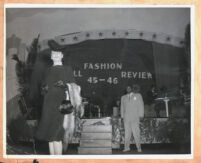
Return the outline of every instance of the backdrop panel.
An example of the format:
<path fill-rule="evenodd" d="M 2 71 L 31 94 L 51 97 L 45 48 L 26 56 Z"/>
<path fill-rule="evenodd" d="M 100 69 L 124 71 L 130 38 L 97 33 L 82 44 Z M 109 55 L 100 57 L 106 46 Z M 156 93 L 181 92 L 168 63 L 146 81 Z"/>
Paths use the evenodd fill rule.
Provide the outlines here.
<path fill-rule="evenodd" d="M 125 93 L 125 89 L 127 85 L 138 84 L 141 88 L 140 92 L 141 92 L 146 104 L 146 94 L 151 84 L 156 84 L 159 89 L 162 86 L 176 90 L 175 88 L 178 87 L 181 71 L 184 67 L 183 63 L 184 57 L 184 50 L 180 47 L 175 47 L 168 45 L 156 43 L 139 39 L 103 39 L 101 40 L 89 40 L 71 45 L 66 45 L 64 60 L 64 65 L 71 65 L 74 71 L 74 75 L 77 83 L 82 87 L 82 96 L 84 97 L 91 98 L 92 92 L 95 91 L 101 107 L 104 106 L 104 110 L 111 114 L 114 101 Z M 40 88 L 43 81 L 44 74 L 47 68 L 51 65 L 50 50 L 46 49 L 39 54 L 33 71 L 31 87 L 31 97 L 39 107 L 41 104 Z"/>

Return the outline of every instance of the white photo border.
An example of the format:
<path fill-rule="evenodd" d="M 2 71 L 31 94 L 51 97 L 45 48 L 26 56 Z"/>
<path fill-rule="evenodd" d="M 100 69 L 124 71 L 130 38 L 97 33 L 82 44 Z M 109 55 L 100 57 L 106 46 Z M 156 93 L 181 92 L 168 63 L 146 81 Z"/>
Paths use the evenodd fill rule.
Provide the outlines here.
<path fill-rule="evenodd" d="M 8 159 L 193 159 L 194 155 L 194 71 L 195 67 L 194 62 L 195 49 L 194 45 L 195 41 L 195 37 L 194 33 L 195 29 L 195 6 L 193 5 L 137 5 L 133 4 L 129 5 L 110 5 L 104 4 L 106 5 L 78 4 L 5 4 L 4 7 L 4 46 L 3 67 L 4 65 L 3 72 L 3 157 Z M 9 8 L 189 8 L 190 10 L 191 42 L 191 150 L 190 148 L 191 154 L 156 154 L 128 155 L 73 155 L 60 155 L 56 156 L 48 155 L 7 155 L 6 150 L 6 141 L 7 143 L 6 136 L 6 56 L 6 9 Z"/>

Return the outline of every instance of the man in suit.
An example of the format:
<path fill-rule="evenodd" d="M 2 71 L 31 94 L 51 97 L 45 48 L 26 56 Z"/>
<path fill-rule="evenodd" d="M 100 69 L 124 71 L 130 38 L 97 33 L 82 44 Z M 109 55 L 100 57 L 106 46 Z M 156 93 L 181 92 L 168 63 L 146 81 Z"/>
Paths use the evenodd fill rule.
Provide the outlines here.
<path fill-rule="evenodd" d="M 125 141 L 123 153 L 124 152 L 130 151 L 130 143 L 131 135 L 133 134 L 135 142 L 137 147 L 137 151 L 140 152 L 141 152 L 140 133 L 139 122 L 140 124 L 140 118 L 143 118 L 144 116 L 144 103 L 141 94 L 137 92 L 134 86 L 133 85 L 134 90 L 130 87 L 132 86 L 127 86 L 126 90 L 127 94 L 122 96 L 121 101 L 121 118 L 122 118 L 124 122 L 125 134 Z M 139 86 L 138 87 L 139 89 Z"/>

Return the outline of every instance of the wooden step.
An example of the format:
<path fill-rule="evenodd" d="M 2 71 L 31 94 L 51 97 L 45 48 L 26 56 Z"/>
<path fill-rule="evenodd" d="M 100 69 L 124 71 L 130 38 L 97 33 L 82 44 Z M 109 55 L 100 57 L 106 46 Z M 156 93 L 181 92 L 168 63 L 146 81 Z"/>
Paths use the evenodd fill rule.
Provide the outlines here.
<path fill-rule="evenodd" d="M 80 147 L 97 147 L 102 148 L 107 147 L 111 148 L 112 146 L 112 141 L 110 140 L 80 140 Z"/>
<path fill-rule="evenodd" d="M 79 147 L 78 149 L 78 153 L 81 154 L 112 154 L 112 149 L 110 148 L 87 148 Z"/>
<path fill-rule="evenodd" d="M 111 125 L 111 118 L 109 117 L 110 118 L 106 117 L 108 118 L 94 119 L 82 119 L 82 124 L 83 126 L 90 125 Z"/>
<path fill-rule="evenodd" d="M 112 132 L 112 126 L 110 125 L 100 126 L 102 125 L 98 126 L 100 125 L 96 126 L 92 125 L 90 126 L 83 126 L 82 132 L 96 133 L 100 133 L 98 132 L 103 133 Z"/>
<path fill-rule="evenodd" d="M 92 133 L 82 132 L 81 135 L 81 139 L 112 139 L 112 133 L 111 132 L 105 133 Z"/>

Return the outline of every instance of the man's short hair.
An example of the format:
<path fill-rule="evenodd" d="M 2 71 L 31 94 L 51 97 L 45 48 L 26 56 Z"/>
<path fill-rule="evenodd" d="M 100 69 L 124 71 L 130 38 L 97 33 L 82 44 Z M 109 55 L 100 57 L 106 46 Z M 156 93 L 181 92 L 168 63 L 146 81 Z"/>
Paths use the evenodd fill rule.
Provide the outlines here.
<path fill-rule="evenodd" d="M 139 92 L 140 90 L 140 86 L 136 84 L 133 84 L 132 88 L 134 92 Z"/>

